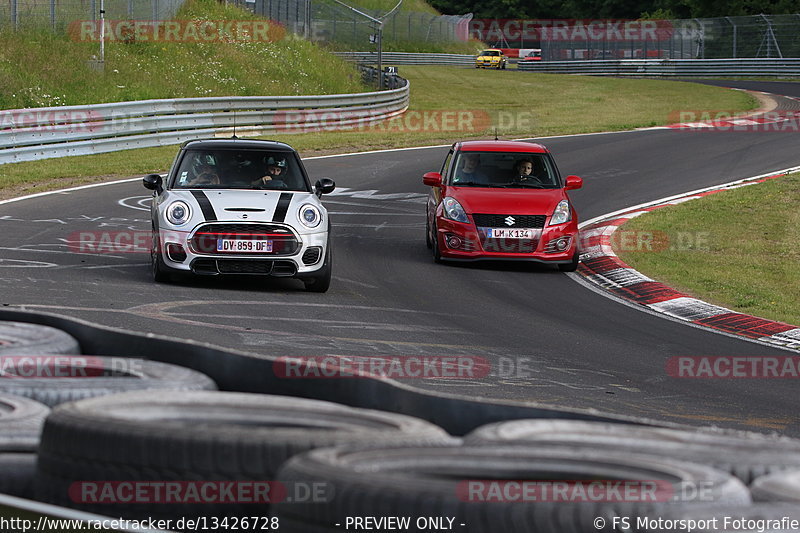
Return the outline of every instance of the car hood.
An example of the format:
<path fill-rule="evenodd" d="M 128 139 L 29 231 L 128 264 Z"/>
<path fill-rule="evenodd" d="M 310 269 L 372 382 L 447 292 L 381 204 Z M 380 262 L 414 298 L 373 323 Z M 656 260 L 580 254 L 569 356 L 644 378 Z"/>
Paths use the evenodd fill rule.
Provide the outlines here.
<path fill-rule="evenodd" d="M 559 201 L 568 198 L 562 189 L 497 189 L 466 187 L 449 187 L 446 194 L 455 198 L 460 203 L 467 213 L 507 214 L 528 215 L 551 215 Z"/>
<path fill-rule="evenodd" d="M 199 190 L 176 190 L 171 191 L 170 199 L 183 199 L 195 207 L 192 222 L 196 224 L 208 220 L 232 221 L 241 220 L 260 222 L 284 222 L 295 225 L 298 221 L 296 213 L 303 204 L 310 203 L 324 210 L 315 195 L 306 191 L 254 190 L 209 189 Z"/>

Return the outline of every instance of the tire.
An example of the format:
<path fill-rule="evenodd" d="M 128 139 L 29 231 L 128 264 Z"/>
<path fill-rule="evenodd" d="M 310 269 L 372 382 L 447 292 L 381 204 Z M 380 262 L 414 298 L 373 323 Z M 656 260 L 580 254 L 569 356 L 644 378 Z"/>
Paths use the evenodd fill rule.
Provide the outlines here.
<path fill-rule="evenodd" d="M 216 390 L 216 385 L 211 378 L 195 370 L 175 365 L 160 362 L 138 359 L 89 356 L 60 357 L 57 366 L 58 371 L 71 377 L 40 377 L 13 379 L 0 379 L 0 393 L 11 394 L 26 397 L 51 407 L 66 402 L 136 390 Z"/>
<path fill-rule="evenodd" d="M 305 279 L 303 280 L 306 291 L 321 293 L 327 292 L 330 286 L 332 275 L 332 248 L 330 238 L 326 249 L 326 254 L 323 266 L 320 270 L 320 272 L 317 277 Z"/>
<path fill-rule="evenodd" d="M 590 446 L 600 450 L 622 450 L 627 452 L 649 454 L 709 465 L 737 477 L 746 484 L 750 484 L 753 479 L 771 472 L 800 467 L 800 440 L 770 437 L 754 433 L 731 431 L 694 431 L 633 425 L 565 420 L 517 420 L 487 425 L 477 429 L 465 437 L 465 442 L 471 445 L 492 446 L 515 444 L 530 446 L 562 446 L 568 448 Z"/>
<path fill-rule="evenodd" d="M 54 410 L 45 425 L 40 448 L 37 478 L 37 498 L 54 503 L 98 511 L 105 509 L 105 515 L 227 515 L 233 513 L 252 514 L 254 506 L 234 502 L 225 504 L 93 504 L 89 502 L 79 505 L 68 497 L 69 485 L 80 480 L 226 480 L 255 481 L 274 480 L 278 468 L 291 456 L 314 448 L 356 442 L 390 443 L 395 442 L 440 442 L 453 440 L 443 430 L 423 420 L 393 413 L 353 408 L 333 403 L 299 398 L 256 394 L 190 391 L 161 393 L 157 396 L 144 392 L 129 393 L 65 404 Z"/>
<path fill-rule="evenodd" d="M 426 245 L 428 249 L 432 249 L 433 245 L 432 239 L 431 238 L 430 223 L 426 212 L 426 222 L 425 233 Z"/>
<path fill-rule="evenodd" d="M 160 283 L 169 282 L 171 278 L 168 269 L 165 264 L 161 255 L 159 248 L 160 241 L 158 229 L 154 227 L 152 233 L 150 257 L 151 263 L 151 273 L 154 281 Z"/>
<path fill-rule="evenodd" d="M 32 499 L 36 460 L 36 451 L 38 447 L 41 429 L 50 410 L 47 406 L 26 398 L 0 394 L 0 494 L 7 494 Z"/>
<path fill-rule="evenodd" d="M 42 325 L 18 322 L 0 321 L 0 356 L 38 355 L 55 354 L 80 354 L 80 346 L 76 339 L 64 331 L 51 327 Z"/>
<path fill-rule="evenodd" d="M 558 264 L 558 267 L 561 272 L 573 272 L 577 270 L 579 263 L 579 252 L 576 250 L 570 263 L 562 264 Z"/>
<path fill-rule="evenodd" d="M 415 525 L 417 517 L 454 517 L 454 524 L 464 524 L 470 533 L 522 532 L 527 533 L 583 533 L 597 530 L 593 525 L 597 517 L 606 517 L 608 527 L 598 529 L 610 532 L 611 516 L 648 516 L 667 506 L 697 505 L 698 497 L 660 503 L 648 501 L 602 502 L 587 498 L 530 498 L 525 501 L 481 501 L 488 494 L 499 494 L 488 489 L 493 483 L 528 481 L 542 483 L 597 480 L 661 483 L 673 490 L 681 484 L 710 487 L 704 496 L 733 505 L 745 505 L 751 503 L 747 489 L 739 480 L 709 467 L 660 458 L 591 450 L 565 450 L 556 448 L 396 446 L 379 449 L 343 447 L 315 450 L 296 457 L 287 462 L 278 474 L 278 480 L 288 485 L 316 482 L 330 486 L 335 498 L 313 503 L 282 502 L 273 505 L 272 514 L 281 519 L 281 531 L 294 533 L 342 531 L 332 524 L 344 524 L 347 516 L 411 516 L 411 524 L 402 531 L 430 531 Z M 487 489 L 475 490 L 470 483 L 475 483 Z"/>
<path fill-rule="evenodd" d="M 758 528 L 740 528 L 732 529 L 736 526 L 725 527 L 725 519 L 764 520 L 780 521 L 786 519 L 800 521 L 800 510 L 796 505 L 782 504 L 769 504 L 757 503 L 751 506 L 739 507 L 700 505 L 675 511 L 666 510 L 660 517 L 666 520 L 694 520 L 698 527 L 691 530 L 700 533 L 737 533 L 758 531 Z M 662 524 L 658 525 L 655 521 L 649 520 L 645 527 L 635 529 L 640 533 L 661 533 L 665 530 Z M 773 533 L 796 531 L 798 529 L 788 529 L 768 527 L 768 532 Z M 716 519 L 716 528 L 714 524 L 713 519 Z"/>
<path fill-rule="evenodd" d="M 438 231 L 434 222 L 433 231 L 431 235 L 432 241 L 432 245 L 431 249 L 432 251 L 433 261 L 438 264 L 441 264 L 443 261 L 440 250 L 438 236 Z"/>
<path fill-rule="evenodd" d="M 783 472 L 778 472 L 757 478 L 751 485 L 751 492 L 754 500 L 764 502 L 791 502 L 797 505 L 800 501 L 800 470 L 796 469 Z"/>

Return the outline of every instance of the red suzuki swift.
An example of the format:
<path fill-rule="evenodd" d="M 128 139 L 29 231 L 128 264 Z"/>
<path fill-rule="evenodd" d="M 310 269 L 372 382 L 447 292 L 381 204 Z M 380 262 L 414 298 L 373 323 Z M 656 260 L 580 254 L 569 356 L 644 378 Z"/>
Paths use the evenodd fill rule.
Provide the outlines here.
<path fill-rule="evenodd" d="M 576 176 L 561 177 L 549 151 L 540 144 L 516 141 L 467 141 L 455 143 L 446 158 L 440 172 L 430 172 L 424 175 L 423 182 L 432 188 L 427 203 L 426 240 L 435 260 L 521 260 L 555 264 L 561 271 L 575 271 L 579 261 L 577 215 L 566 191 L 582 188 L 582 179 Z"/>

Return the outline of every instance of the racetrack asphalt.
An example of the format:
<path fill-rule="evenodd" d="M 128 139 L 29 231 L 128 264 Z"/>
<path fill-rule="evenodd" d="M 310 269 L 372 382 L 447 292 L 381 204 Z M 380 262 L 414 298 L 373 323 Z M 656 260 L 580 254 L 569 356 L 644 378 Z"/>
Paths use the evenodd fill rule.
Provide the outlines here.
<path fill-rule="evenodd" d="M 448 148 L 438 147 L 314 159 L 305 162 L 312 178 L 333 177 L 340 190 L 324 199 L 334 222 L 334 281 L 328 294 L 307 294 L 297 280 L 206 279 L 170 284 L 152 283 L 147 253 L 108 254 L 74 253 L 67 244 L 81 231 L 149 231 L 148 192 L 137 181 L 48 195 L 0 206 L 0 249 L 0 303 L 5 306 L 56 313 L 123 329 L 149 332 L 267 355 L 477 355 L 492 362 L 492 375 L 476 379 L 429 379 L 412 381 L 415 387 L 465 395 L 582 408 L 697 425 L 714 425 L 800 435 L 800 418 L 795 401 L 797 386 L 793 380 L 679 379 L 669 377 L 665 367 L 670 357 L 691 355 L 760 356 L 794 353 L 695 328 L 633 309 L 591 291 L 550 267 L 504 264 L 434 265 L 424 241 L 424 172 L 438 170 Z M 562 174 L 582 175 L 585 187 L 571 194 L 582 220 L 647 201 L 800 164 L 796 133 L 676 130 L 651 130 L 542 139 L 554 154 Z"/>

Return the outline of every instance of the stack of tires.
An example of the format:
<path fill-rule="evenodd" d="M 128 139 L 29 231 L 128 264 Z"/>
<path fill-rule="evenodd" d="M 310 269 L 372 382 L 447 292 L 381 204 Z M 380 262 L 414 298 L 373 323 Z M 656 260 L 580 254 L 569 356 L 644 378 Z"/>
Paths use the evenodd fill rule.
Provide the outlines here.
<path fill-rule="evenodd" d="M 214 529 L 220 519 L 238 517 L 243 521 L 221 525 L 225 529 L 278 529 L 292 533 L 329 533 L 351 529 L 414 531 L 454 530 L 472 533 L 517 532 L 655 531 L 674 530 L 676 521 L 693 519 L 696 531 L 760 531 L 768 520 L 772 531 L 781 531 L 785 520 L 800 520 L 800 440 L 735 431 L 678 429 L 557 419 L 517 420 L 486 425 L 458 440 L 428 421 L 403 415 L 296 397 L 217 391 L 211 378 L 189 369 L 131 358 L 123 369 L 115 359 L 77 356 L 81 347 L 61 331 L 40 330 L 35 338 L 61 339 L 50 347 L 60 370 L 81 370 L 81 375 L 40 376 L 19 374 L 25 354 L 23 326 L 0 323 L 0 491 L 113 517 L 178 519 L 208 518 L 204 523 L 171 525 L 175 529 Z M 49 347 L 39 344 L 30 353 L 41 355 Z M 726 517 L 743 520 L 729 526 Z"/>
<path fill-rule="evenodd" d="M 16 322 L 0 321 L 0 493 L 29 498 L 34 497 L 34 482 L 40 437 L 45 420 L 53 407 L 66 402 L 110 395 L 133 390 L 216 390 L 213 380 L 199 372 L 178 366 L 142 359 L 89 356 L 82 356 L 79 342 L 66 332 L 47 326 Z"/>

